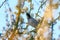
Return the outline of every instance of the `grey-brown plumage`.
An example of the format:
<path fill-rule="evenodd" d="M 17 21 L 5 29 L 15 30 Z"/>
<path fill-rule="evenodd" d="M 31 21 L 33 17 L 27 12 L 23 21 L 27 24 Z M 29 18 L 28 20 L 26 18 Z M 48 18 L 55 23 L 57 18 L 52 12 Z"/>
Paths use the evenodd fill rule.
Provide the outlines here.
<path fill-rule="evenodd" d="M 29 13 L 26 13 L 28 21 L 28 24 L 34 27 L 36 27 L 38 25 L 38 21 L 36 20 L 32 17 L 31 17 Z"/>

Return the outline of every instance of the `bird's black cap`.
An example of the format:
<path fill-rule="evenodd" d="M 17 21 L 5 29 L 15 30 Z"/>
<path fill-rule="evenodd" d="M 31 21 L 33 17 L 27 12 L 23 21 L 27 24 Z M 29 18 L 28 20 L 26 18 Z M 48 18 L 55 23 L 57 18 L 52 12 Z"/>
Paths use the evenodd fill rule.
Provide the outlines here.
<path fill-rule="evenodd" d="M 31 18 L 30 14 L 28 13 L 26 13 L 27 17 L 30 18 Z"/>

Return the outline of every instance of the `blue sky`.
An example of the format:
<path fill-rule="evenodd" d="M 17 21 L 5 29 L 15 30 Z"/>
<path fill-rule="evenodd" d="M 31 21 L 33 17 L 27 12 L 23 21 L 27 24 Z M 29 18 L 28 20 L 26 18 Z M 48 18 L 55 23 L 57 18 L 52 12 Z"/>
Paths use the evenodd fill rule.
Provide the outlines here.
<path fill-rule="evenodd" d="M 0 9 L 0 33 L 2 29 L 2 27 L 5 27 L 6 26 L 6 22 L 5 19 L 6 19 L 6 13 L 5 13 L 5 5 L 2 6 Z M 8 2 L 12 10 L 13 10 L 13 13 L 16 9 L 15 9 L 15 6 L 16 6 L 17 2 L 16 0 L 10 0 Z M 0 6 L 4 0 L 0 0 Z M 6 8 L 9 8 L 6 6 Z M 7 4 L 6 4 L 7 5 Z"/>
<path fill-rule="evenodd" d="M 3 5 L 0 9 L 0 34 L 2 31 L 2 27 L 6 27 L 6 20 L 5 22 L 6 16 L 5 18 L 6 15 L 5 10 L 5 6 Z M 17 1 L 15 0 L 9 0 L 8 2 L 10 6 L 14 13 L 16 11 L 15 6 L 17 5 Z M 33 9 L 32 13 L 36 13 L 38 9 L 40 4 L 39 1 L 36 0 L 36 2 L 33 0 L 34 6 L 34 11 Z M 56 36 L 60 33 L 58 29 L 59 24 L 60 26 L 60 20 L 59 22 L 58 20 L 56 25 L 54 25 L 54 29 L 56 29 L 54 33 L 56 34 L 53 36 Z M 60 11 L 60 5 L 58 9 L 54 9 L 53 12 L 54 19 L 55 18 L 57 18 L 59 14 L 58 14 Z M 40 16 L 43 16 L 44 12 L 43 9 L 45 9 L 45 5 L 42 10 L 39 11 L 41 11 Z M 0 5 L 1 5 L 4 0 L 0 0 Z M 55 4 L 58 0 L 57 1 L 55 0 L 54 1 Z M 36 3 L 37 1 L 38 5 Z M 58 33 L 57 34 L 57 32 L 58 32 Z"/>

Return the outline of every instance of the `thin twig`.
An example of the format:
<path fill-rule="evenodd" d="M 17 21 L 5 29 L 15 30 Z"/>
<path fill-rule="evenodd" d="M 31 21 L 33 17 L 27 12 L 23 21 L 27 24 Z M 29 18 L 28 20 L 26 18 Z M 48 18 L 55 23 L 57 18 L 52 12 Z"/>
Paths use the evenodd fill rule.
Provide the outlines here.
<path fill-rule="evenodd" d="M 6 0 L 3 2 L 2 3 L 0 6 L 0 9 L 3 5 L 7 0 Z"/>

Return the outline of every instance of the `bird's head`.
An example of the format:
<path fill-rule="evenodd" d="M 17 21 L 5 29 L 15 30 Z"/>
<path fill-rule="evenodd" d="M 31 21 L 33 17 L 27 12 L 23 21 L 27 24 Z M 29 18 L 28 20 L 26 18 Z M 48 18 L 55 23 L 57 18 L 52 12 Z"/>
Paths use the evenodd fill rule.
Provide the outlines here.
<path fill-rule="evenodd" d="M 30 14 L 28 13 L 26 13 L 28 19 L 31 18 Z"/>

